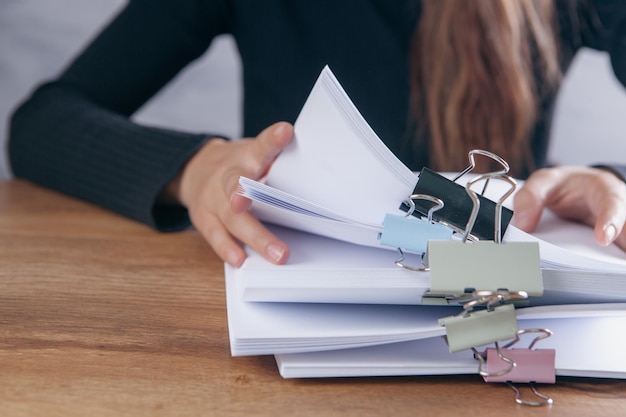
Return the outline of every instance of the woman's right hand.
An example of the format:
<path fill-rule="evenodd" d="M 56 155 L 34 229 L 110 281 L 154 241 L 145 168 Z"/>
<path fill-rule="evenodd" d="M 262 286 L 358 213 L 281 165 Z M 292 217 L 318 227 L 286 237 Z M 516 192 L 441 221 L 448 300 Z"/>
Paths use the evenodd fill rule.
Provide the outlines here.
<path fill-rule="evenodd" d="M 278 154 L 291 142 L 293 135 L 293 126 L 285 122 L 279 122 L 262 131 L 256 138 L 246 138 L 234 141 L 228 141 L 221 139 L 211 139 L 191 158 L 179 176 L 169 185 L 169 194 L 188 209 L 191 221 L 221 259 L 229 264 L 237 267 L 242 264 L 246 256 L 242 244 L 247 245 L 272 262 L 278 264 L 284 263 L 290 254 L 286 244 L 279 239 L 266 228 L 248 211 L 251 201 L 236 193 L 239 177 L 244 176 L 256 180 L 262 178 L 268 171 Z"/>

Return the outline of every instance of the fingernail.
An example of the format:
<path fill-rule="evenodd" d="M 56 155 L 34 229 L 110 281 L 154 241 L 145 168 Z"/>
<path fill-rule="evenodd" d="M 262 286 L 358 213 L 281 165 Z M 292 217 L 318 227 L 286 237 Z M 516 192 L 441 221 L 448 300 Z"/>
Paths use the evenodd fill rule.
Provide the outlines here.
<path fill-rule="evenodd" d="M 284 246 L 274 243 L 270 243 L 266 248 L 266 256 L 274 262 L 278 263 L 282 261 L 286 251 L 284 247 Z"/>
<path fill-rule="evenodd" d="M 608 245 L 612 243 L 615 239 L 617 234 L 617 230 L 614 224 L 608 224 L 604 226 L 605 240 L 605 245 Z"/>
<path fill-rule="evenodd" d="M 277 136 L 279 136 L 285 128 L 285 124 L 283 123 L 281 123 L 275 128 L 274 133 Z"/>
<path fill-rule="evenodd" d="M 242 258 L 239 252 L 235 251 L 230 251 L 226 253 L 226 259 L 225 259 L 227 263 L 234 267 L 240 267 L 243 262 L 245 258 Z"/>

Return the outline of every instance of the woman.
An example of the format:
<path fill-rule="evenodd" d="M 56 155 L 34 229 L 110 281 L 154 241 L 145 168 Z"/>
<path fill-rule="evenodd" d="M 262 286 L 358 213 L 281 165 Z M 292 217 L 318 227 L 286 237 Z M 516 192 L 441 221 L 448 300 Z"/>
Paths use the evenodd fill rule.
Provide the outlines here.
<path fill-rule="evenodd" d="M 515 201 L 517 226 L 532 231 L 543 209 L 593 225 L 600 244 L 615 242 L 626 249 L 626 233 L 622 233 L 626 215 L 626 166 L 540 168 L 544 167 L 551 112 L 561 77 L 577 51 L 584 46 L 609 52 L 617 77 L 626 84 L 626 15 L 623 0 L 422 0 L 375 0 L 345 1 L 271 0 L 260 2 L 240 0 L 133 0 L 56 81 L 41 86 L 16 112 L 12 121 L 9 148 L 14 174 L 104 206 L 162 230 L 178 230 L 192 222 L 222 259 L 237 267 L 246 257 L 240 243 L 247 244 L 277 264 L 286 261 L 289 249 L 246 211 L 250 202 L 233 194 L 240 175 L 260 179 L 292 137 L 291 123 L 296 116 L 321 68 L 328 63 L 377 134 L 412 170 L 427 166 L 440 170 L 464 169 L 468 149 L 479 147 L 499 154 L 510 162 L 517 176 L 525 177 L 532 172 Z M 243 63 L 245 140 L 225 141 L 218 132 L 193 134 L 136 125 L 129 117 L 186 65 L 204 53 L 215 35 L 231 33 L 237 42 Z"/>

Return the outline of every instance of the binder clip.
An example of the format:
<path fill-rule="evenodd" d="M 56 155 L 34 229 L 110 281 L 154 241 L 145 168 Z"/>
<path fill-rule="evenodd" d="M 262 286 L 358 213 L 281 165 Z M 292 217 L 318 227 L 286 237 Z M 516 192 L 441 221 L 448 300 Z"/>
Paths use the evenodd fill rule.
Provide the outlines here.
<path fill-rule="evenodd" d="M 513 341 L 498 349 L 490 348 L 486 349 L 483 355 L 477 357 L 481 362 L 481 366 L 486 362 L 487 373 L 483 375 L 485 382 L 507 383 L 515 392 L 515 400 L 518 404 L 536 406 L 552 404 L 553 400 L 548 396 L 539 392 L 533 384 L 537 383 L 554 384 L 556 380 L 555 371 L 555 358 L 556 354 L 554 349 L 533 349 L 537 342 L 551 336 L 552 332 L 547 329 L 524 329 L 518 331 Z M 529 401 L 521 399 L 521 393 L 514 383 L 524 383 L 529 385 L 533 393 L 542 400 L 539 401 Z M 535 338 L 527 348 L 510 348 L 520 341 L 520 336 L 524 334 L 537 332 L 544 333 Z M 515 362 L 515 366 L 511 368 L 508 363 L 509 359 Z M 503 355 L 507 360 L 503 361 Z"/>
<path fill-rule="evenodd" d="M 475 297 L 463 305 L 463 310 L 460 314 L 439 319 L 438 323 L 446 329 L 445 340 L 451 353 L 471 349 L 477 354 L 476 347 L 496 343 L 502 340 L 510 340 L 518 334 L 518 323 L 513 304 L 505 304 L 503 295 L 490 292 L 477 292 Z M 509 363 L 510 367 L 515 367 L 514 361 L 503 360 Z M 487 307 L 482 310 L 472 311 L 479 306 Z"/>
<path fill-rule="evenodd" d="M 470 165 L 451 180 L 427 168 L 423 168 L 421 172 L 413 193 L 429 195 L 439 198 L 445 202 L 445 208 L 437 212 L 434 217 L 435 221 L 449 226 L 459 233 L 463 232 L 473 206 L 472 200 L 467 194 L 465 187 L 456 182 L 475 168 L 475 155 L 481 155 L 490 158 L 501 164 L 503 169 L 490 173 L 495 176 L 508 174 L 509 166 L 507 162 L 493 153 L 482 150 L 473 150 L 468 153 Z M 484 196 L 489 180 L 487 180 L 479 197 L 480 203 L 480 210 L 469 232 L 473 239 L 491 239 L 493 227 L 493 222 L 496 205 L 493 201 Z M 505 207 L 502 211 L 502 235 L 506 230 L 513 215 L 513 211 Z M 418 203 L 416 207 L 417 212 L 424 214 L 428 211 L 428 207 Z M 400 209 L 404 211 L 408 210 L 407 204 L 401 204 Z"/>
<path fill-rule="evenodd" d="M 533 296 L 543 295 L 543 283 L 540 263 L 539 246 L 537 242 L 501 242 L 501 210 L 504 200 L 514 192 L 516 183 L 510 176 L 490 173 L 475 177 L 467 183 L 466 190 L 473 204 L 470 216 L 464 231 L 462 240 L 438 241 L 429 241 L 424 259 L 426 266 L 430 268 L 430 289 L 423 295 L 422 303 L 433 304 L 451 303 L 467 297 L 470 292 L 484 290 L 497 292 L 524 293 Z M 494 210 L 493 241 L 484 240 L 468 242 L 469 236 L 480 209 L 481 200 L 471 188 L 480 181 L 498 179 L 508 182 L 511 187 L 498 201 Z"/>
<path fill-rule="evenodd" d="M 432 218 L 434 212 L 441 209 L 444 205 L 443 201 L 435 197 L 419 194 L 413 194 L 406 200 L 409 210 L 406 215 L 402 216 L 387 213 L 383 222 L 383 230 L 378 237 L 381 244 L 387 246 L 395 247 L 399 251 L 400 257 L 395 260 L 395 264 L 400 267 L 414 271 L 426 271 L 429 269 L 423 266 L 419 267 L 404 264 L 405 258 L 404 250 L 408 250 L 423 255 L 426 251 L 428 241 L 433 239 L 438 240 L 449 240 L 453 234 L 453 230 L 446 226 L 433 222 Z M 435 204 L 428 210 L 427 219 L 417 218 L 413 215 L 415 208 L 415 199 L 427 200 Z"/>

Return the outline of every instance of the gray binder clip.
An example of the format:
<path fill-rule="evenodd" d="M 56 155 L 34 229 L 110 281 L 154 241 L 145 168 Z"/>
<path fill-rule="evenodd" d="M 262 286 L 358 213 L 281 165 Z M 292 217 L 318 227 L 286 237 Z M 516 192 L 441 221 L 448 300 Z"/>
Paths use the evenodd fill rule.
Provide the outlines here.
<path fill-rule="evenodd" d="M 383 224 L 383 230 L 379 235 L 379 240 L 382 245 L 394 247 L 398 249 L 400 256 L 395 262 L 396 266 L 415 271 L 426 271 L 429 269 L 424 266 L 417 267 L 408 265 L 404 263 L 405 259 L 404 249 L 422 255 L 426 252 L 428 240 L 450 240 L 454 231 L 447 226 L 433 222 L 433 213 L 443 208 L 444 204 L 440 199 L 431 196 L 419 194 L 412 194 L 406 201 L 409 207 L 409 211 L 403 216 L 391 214 L 386 214 Z M 427 200 L 434 204 L 428 211 L 427 219 L 413 217 L 416 199 Z"/>
<path fill-rule="evenodd" d="M 505 340 L 509 340 L 516 336 L 518 329 L 518 324 L 513 304 L 500 304 L 500 299 L 490 297 L 478 297 L 464 305 L 464 310 L 460 314 L 439 319 L 439 324 L 445 327 L 446 331 L 445 340 L 451 353 L 471 349 L 477 354 L 476 347 L 490 344 Z M 487 309 L 472 311 L 476 306 L 484 305 Z M 508 361 L 511 367 L 515 366 L 514 361 Z M 481 365 L 480 374 L 485 373 Z M 493 306 L 494 300 L 497 305 Z"/>
<path fill-rule="evenodd" d="M 540 263 L 539 246 L 537 242 L 501 242 L 501 207 L 504 202 L 514 191 L 516 183 L 510 176 L 499 174 L 484 174 L 471 180 L 467 184 L 466 190 L 474 204 L 461 241 L 429 241 L 424 261 L 430 269 L 430 287 L 422 301 L 428 304 L 441 303 L 442 299 L 449 304 L 451 300 L 462 299 L 472 292 L 484 290 L 497 292 L 524 293 L 533 296 L 543 295 L 543 283 Z M 511 187 L 497 202 L 494 217 L 493 241 L 480 241 L 468 242 L 469 235 L 480 208 L 481 202 L 472 188 L 476 183 L 497 179 L 507 181 Z"/>

